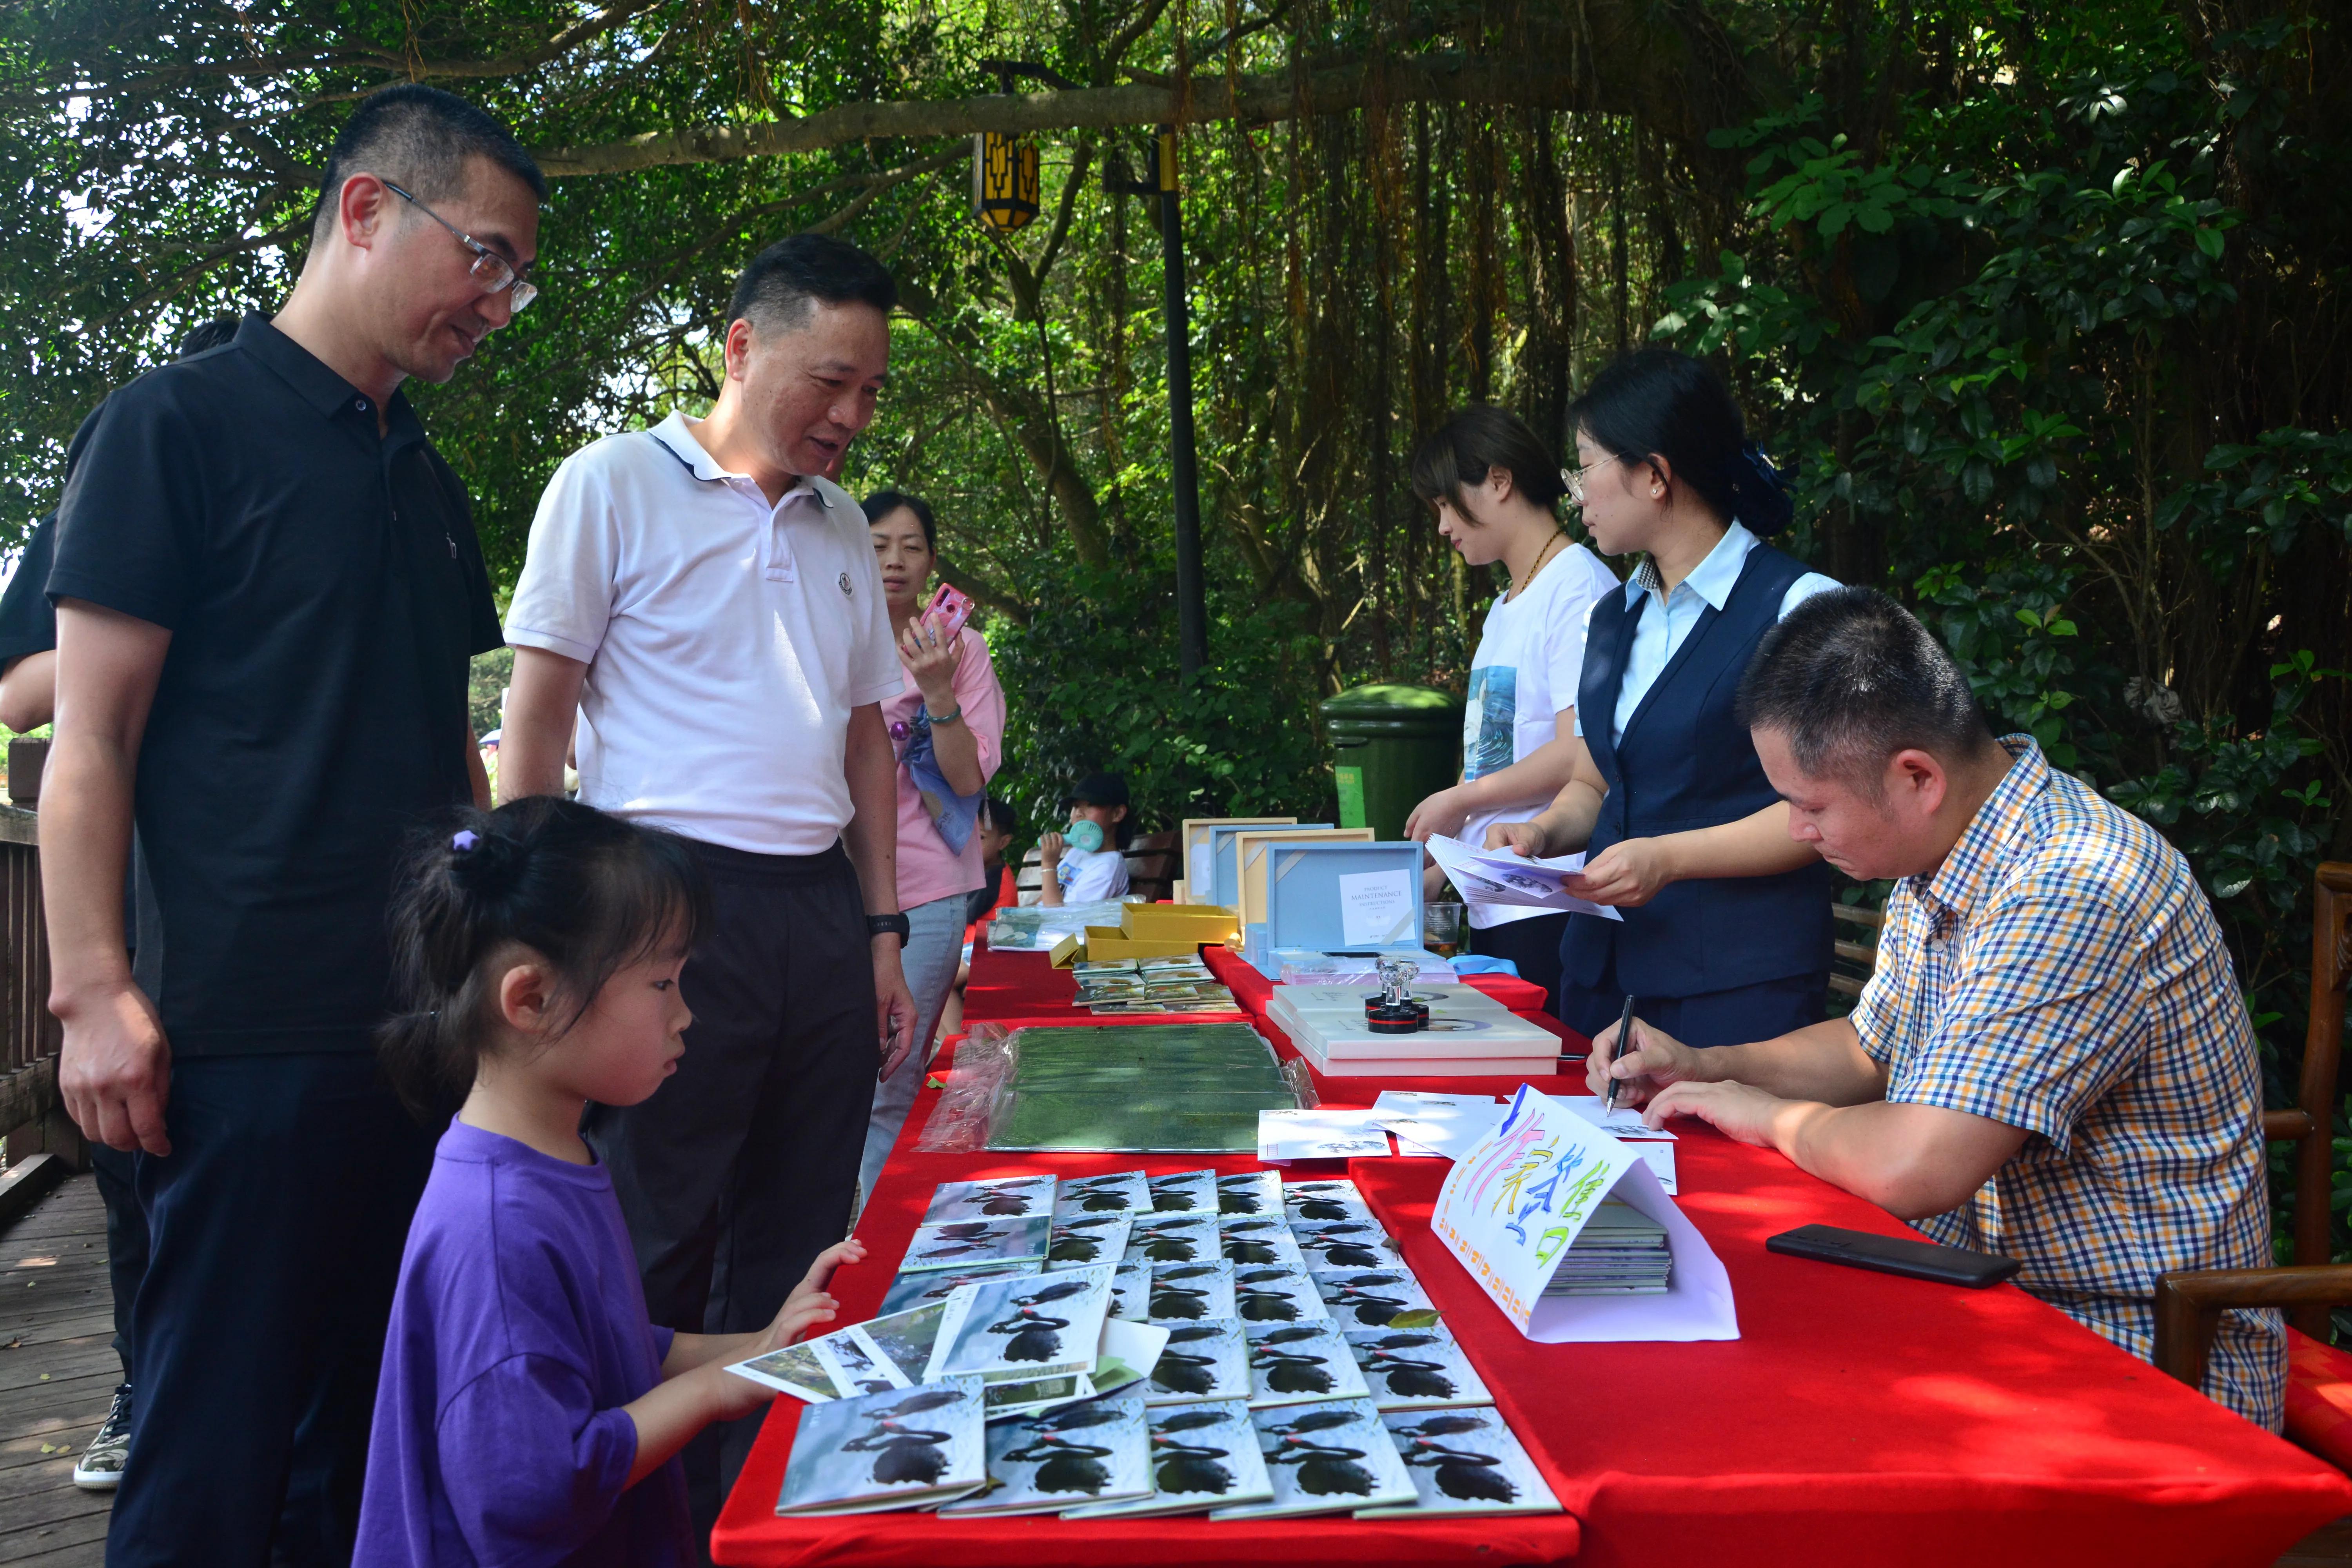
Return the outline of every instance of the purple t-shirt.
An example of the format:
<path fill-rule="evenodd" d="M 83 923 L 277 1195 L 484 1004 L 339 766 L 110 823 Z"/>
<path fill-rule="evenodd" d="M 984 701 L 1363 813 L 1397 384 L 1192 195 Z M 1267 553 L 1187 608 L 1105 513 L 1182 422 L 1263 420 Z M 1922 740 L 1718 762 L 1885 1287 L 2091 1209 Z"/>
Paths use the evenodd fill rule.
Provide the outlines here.
<path fill-rule="evenodd" d="M 674 1565 L 694 1561 L 682 1469 L 676 1458 L 632 1489 L 625 1486 L 637 1449 L 635 1424 L 620 1407 L 656 1386 L 673 1332 L 650 1325 L 631 1246 L 604 1167 L 567 1163 L 505 1137 L 453 1121 L 445 1136 L 407 1239 L 380 1375 L 354 1568 L 456 1564 Z"/>

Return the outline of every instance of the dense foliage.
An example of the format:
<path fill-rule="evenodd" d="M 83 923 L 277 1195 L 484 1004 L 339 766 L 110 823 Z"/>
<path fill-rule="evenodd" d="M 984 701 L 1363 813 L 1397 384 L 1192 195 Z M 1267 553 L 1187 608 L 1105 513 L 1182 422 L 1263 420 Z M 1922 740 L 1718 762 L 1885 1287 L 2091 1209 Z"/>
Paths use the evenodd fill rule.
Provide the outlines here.
<path fill-rule="evenodd" d="M 20 0 L 0 10 L 0 159 L 15 191 L 0 231 L 0 528 L 16 531 L 50 503 L 73 422 L 198 316 L 276 303 L 299 263 L 309 181 L 353 95 L 411 76 L 472 93 L 541 146 L 583 149 L 547 211 L 543 300 L 455 381 L 417 399 L 474 489 L 495 567 L 511 580 L 538 489 L 569 449 L 713 395 L 709 347 L 733 268 L 762 240 L 814 225 L 853 236 L 887 258 L 907 286 L 890 397 L 845 481 L 918 489 L 940 507 L 951 575 L 991 607 L 991 643 L 1013 703 L 1009 788 L 1034 810 L 1082 770 L 1124 767 L 1154 825 L 1227 808 L 1328 809 L 1316 700 L 1370 678 L 1457 686 L 1494 581 L 1444 551 L 1403 479 L 1412 439 L 1465 399 L 1503 401 L 1562 444 L 1572 392 L 1613 351 L 1656 334 L 1717 357 L 1798 493 L 1797 549 L 1839 578 L 1881 585 L 1916 604 L 1969 663 L 1990 706 L 2179 842 L 2222 910 L 2284 1100 L 2301 1045 L 2311 868 L 2352 852 L 2352 216 L 2332 177 L 2352 152 L 2352 58 L 2339 14 L 2315 5 L 2095 0 L 2058 9 L 1957 0 L 1584 0 L 1574 7 L 1477 0 L 1037 0 L 978 5 L 890 0 L 510 0 L 358 5 L 319 0 Z M 1152 203 L 1107 187 L 1142 174 L 1144 130 L 1076 115 L 1036 135 L 1046 165 L 1045 214 L 1008 240 L 966 216 L 966 143 L 956 135 L 861 137 L 773 156 L 622 166 L 625 138 L 695 127 L 786 128 L 836 106 L 993 94 L 992 57 L 1032 60 L 1097 96 L 1126 83 L 1178 83 L 1185 198 L 1213 668 L 1192 688 L 1176 679 L 1160 241 Z M 1228 114 L 1214 104 L 1244 79 L 1318 81 L 1354 69 L 1354 98 Z"/>

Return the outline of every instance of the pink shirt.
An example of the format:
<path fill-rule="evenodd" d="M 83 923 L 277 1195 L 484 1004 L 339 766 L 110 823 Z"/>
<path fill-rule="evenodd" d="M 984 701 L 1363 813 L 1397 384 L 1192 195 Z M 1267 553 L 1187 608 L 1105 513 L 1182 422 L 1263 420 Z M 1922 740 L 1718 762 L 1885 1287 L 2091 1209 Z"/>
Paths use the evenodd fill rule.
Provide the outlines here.
<path fill-rule="evenodd" d="M 897 770 L 898 819 L 897 876 L 899 904 L 903 910 L 940 899 L 968 893 L 985 883 L 977 826 L 960 856 L 950 852 L 903 762 Z M 955 694 L 963 710 L 962 722 L 975 737 L 982 779 L 992 779 L 1001 763 L 1004 700 L 982 637 L 968 628 L 960 634 L 962 652 L 954 680 Z M 881 701 L 883 721 L 892 731 L 894 748 L 903 753 L 905 740 L 898 726 L 912 722 L 923 700 L 909 671 L 902 692 Z"/>

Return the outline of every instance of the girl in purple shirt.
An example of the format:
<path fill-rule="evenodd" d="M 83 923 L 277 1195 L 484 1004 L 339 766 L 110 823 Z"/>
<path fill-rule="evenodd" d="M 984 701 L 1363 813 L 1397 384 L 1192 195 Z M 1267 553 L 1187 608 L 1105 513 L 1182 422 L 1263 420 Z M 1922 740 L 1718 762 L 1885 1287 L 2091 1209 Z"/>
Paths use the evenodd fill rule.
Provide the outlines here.
<path fill-rule="evenodd" d="M 696 1562 L 677 1451 L 709 1423 L 750 1415 L 774 1395 L 724 1367 L 790 1342 L 835 1313 L 824 1287 L 836 1265 L 864 1256 L 854 1239 L 822 1253 L 765 1332 L 719 1336 L 677 1333 L 649 1324 L 634 1256 L 608 1177 L 576 1132 L 584 1103 L 636 1104 L 675 1069 L 690 1016 L 677 984 L 686 955 L 709 921 L 707 893 L 683 842 L 565 800 L 536 796 L 480 815 L 420 852 L 394 920 L 407 1011 L 383 1030 L 380 1054 L 395 1086 L 422 1116 L 458 1100 L 407 1240 L 381 1373 L 355 1556 L 359 1568 L 407 1564 L 681 1565 Z"/>

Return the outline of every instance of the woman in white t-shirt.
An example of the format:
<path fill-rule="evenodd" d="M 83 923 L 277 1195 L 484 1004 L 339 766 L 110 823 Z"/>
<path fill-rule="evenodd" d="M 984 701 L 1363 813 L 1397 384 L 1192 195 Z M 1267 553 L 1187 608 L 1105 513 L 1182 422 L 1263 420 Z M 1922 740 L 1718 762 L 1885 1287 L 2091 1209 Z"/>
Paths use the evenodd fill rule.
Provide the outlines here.
<path fill-rule="evenodd" d="M 1582 667 L 1586 622 L 1593 602 L 1620 584 L 1592 552 L 1570 541 L 1555 510 L 1567 489 L 1566 477 L 1540 438 L 1517 416 L 1490 405 L 1458 411 L 1415 450 L 1411 467 L 1414 489 L 1435 511 L 1438 531 L 1469 565 L 1500 564 L 1511 585 L 1489 608 L 1472 665 L 1465 720 L 1462 782 L 1424 799 L 1408 818 L 1406 833 L 1419 842 L 1440 834 L 1483 845 L 1487 826 L 1542 808 L 1570 779 L 1577 748 L 1573 709 Z M 1470 950 L 1514 961 L 1522 977 L 1545 988 L 1547 1011 L 1556 1008 L 1564 912 L 1491 907 L 1470 910 Z M 1424 874 L 1434 884 L 1444 879 L 1432 865 Z"/>

